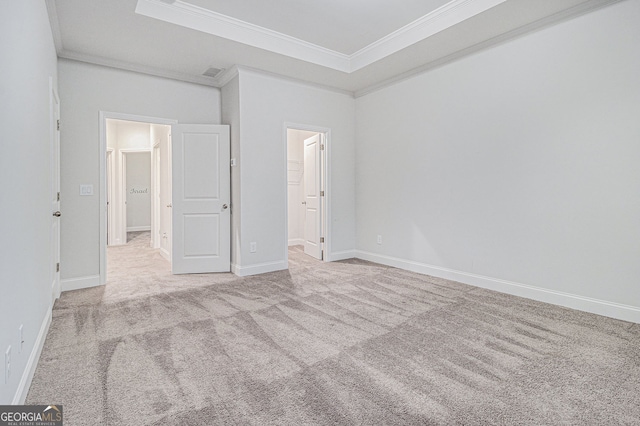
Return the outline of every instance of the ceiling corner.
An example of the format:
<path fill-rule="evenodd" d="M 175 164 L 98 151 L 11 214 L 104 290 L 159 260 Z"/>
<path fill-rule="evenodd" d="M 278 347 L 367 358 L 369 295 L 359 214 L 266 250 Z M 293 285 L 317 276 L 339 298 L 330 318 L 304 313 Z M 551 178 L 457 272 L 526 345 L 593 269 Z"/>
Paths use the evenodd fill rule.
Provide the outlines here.
<path fill-rule="evenodd" d="M 236 64 L 230 68 L 222 72 L 222 73 L 216 80 L 216 86 L 221 88 L 227 84 L 237 76 L 239 75 L 239 68 Z"/>
<path fill-rule="evenodd" d="M 52 33 L 52 35 L 56 51 L 58 54 L 64 50 L 57 11 L 55 0 L 45 0 L 47 10 Z"/>

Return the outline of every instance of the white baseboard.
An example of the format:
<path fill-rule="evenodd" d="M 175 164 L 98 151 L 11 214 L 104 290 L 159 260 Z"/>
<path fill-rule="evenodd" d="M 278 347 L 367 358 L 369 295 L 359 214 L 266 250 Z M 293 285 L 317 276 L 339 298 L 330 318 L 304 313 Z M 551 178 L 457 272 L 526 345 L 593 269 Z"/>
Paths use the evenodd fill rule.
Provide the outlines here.
<path fill-rule="evenodd" d="M 269 262 L 260 264 L 244 266 L 240 266 L 235 264 L 231 264 L 231 271 L 235 274 L 241 277 L 255 275 L 270 272 L 288 269 L 288 261 L 278 261 L 276 262 Z"/>
<path fill-rule="evenodd" d="M 160 248 L 159 251 L 162 257 L 166 259 L 167 261 L 171 262 L 171 257 L 168 251 L 164 248 Z"/>
<path fill-rule="evenodd" d="M 152 227 L 148 226 L 138 226 L 136 227 L 127 227 L 127 232 L 148 231 L 150 231 Z"/>
<path fill-rule="evenodd" d="M 65 279 L 61 280 L 61 289 L 64 293 L 64 291 L 68 291 L 80 289 L 93 287 L 101 285 L 100 282 L 100 275 L 91 275 L 93 276 L 88 276 L 69 279 Z"/>
<path fill-rule="evenodd" d="M 398 258 L 357 250 L 355 254 L 357 258 L 419 273 L 456 281 L 474 286 L 561 306 L 631 322 L 640 323 L 640 307 L 631 306 L 543 288 L 479 275 L 435 266 Z"/>
<path fill-rule="evenodd" d="M 288 242 L 288 246 L 303 245 L 304 245 L 304 239 L 289 239 Z"/>
<path fill-rule="evenodd" d="M 356 257 L 356 250 L 348 250 L 346 251 L 342 251 L 327 253 L 327 261 L 333 262 L 334 261 L 338 261 L 342 260 L 351 259 Z"/>
<path fill-rule="evenodd" d="M 41 354 L 52 319 L 52 307 L 49 307 L 44 319 L 30 355 L 28 359 L 20 381 L 12 402 L 12 405 L 22 405 L 24 404 Z"/>

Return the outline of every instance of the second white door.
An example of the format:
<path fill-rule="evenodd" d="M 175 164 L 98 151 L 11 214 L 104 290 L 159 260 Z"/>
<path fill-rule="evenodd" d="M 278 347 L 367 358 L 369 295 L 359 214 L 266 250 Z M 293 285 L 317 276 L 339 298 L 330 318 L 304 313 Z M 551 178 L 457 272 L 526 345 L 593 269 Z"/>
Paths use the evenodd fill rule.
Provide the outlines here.
<path fill-rule="evenodd" d="M 230 138 L 229 126 L 215 125 L 178 124 L 172 126 L 171 138 L 172 144 L 172 269 L 173 274 L 220 272 L 230 272 Z"/>
<path fill-rule="evenodd" d="M 304 193 L 305 210 L 304 231 L 304 253 L 318 259 L 322 259 L 321 228 L 322 219 L 321 214 L 322 209 L 321 184 L 320 172 L 321 170 L 321 157 L 320 153 L 321 135 L 319 134 L 304 140 Z"/>

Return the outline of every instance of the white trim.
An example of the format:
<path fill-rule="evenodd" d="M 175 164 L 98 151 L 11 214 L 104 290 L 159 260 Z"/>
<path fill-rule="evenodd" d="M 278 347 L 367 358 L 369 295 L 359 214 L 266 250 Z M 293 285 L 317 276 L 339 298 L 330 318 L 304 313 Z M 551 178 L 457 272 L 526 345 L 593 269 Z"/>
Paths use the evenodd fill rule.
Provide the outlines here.
<path fill-rule="evenodd" d="M 390 78 L 371 85 L 354 92 L 354 97 L 358 98 L 385 88 L 443 66 L 465 57 L 511 41 L 528 34 L 559 23 L 566 20 L 575 18 L 600 8 L 619 2 L 620 0 L 590 0 L 570 8 L 499 35 L 463 49 L 457 51 L 451 54 Z"/>
<path fill-rule="evenodd" d="M 129 232 L 149 231 L 151 231 L 151 226 L 136 226 L 134 227 L 127 227 L 126 231 Z"/>
<path fill-rule="evenodd" d="M 355 91 L 340 89 L 335 87 L 298 79 L 267 71 L 260 71 L 268 75 L 277 76 L 283 79 L 338 92 L 357 98 L 444 65 L 466 56 L 500 44 L 531 32 L 621 1 L 623 0 L 588 0 L 570 8 L 477 44 L 393 77 Z M 506 0 L 456 0 L 419 19 L 348 56 L 349 68 L 348 74 L 356 71 L 408 46 L 402 47 L 403 43 L 409 43 L 413 40 L 421 41 L 420 37 L 431 32 L 437 33 L 437 27 L 453 22 L 463 16 L 471 14 L 481 3 L 485 5 L 500 4 Z M 54 5 L 54 0 L 46 0 L 58 58 L 98 65 L 207 86 L 221 88 L 236 76 L 240 67 L 249 71 L 250 67 L 242 67 L 235 65 L 222 73 L 219 77 L 215 78 L 179 72 L 66 50 L 62 45 L 61 39 L 55 33 L 59 28 L 55 10 L 51 12 L 50 5 Z M 148 4 L 169 6 L 160 0 L 139 0 Z M 301 40 L 302 45 L 316 46 Z M 331 65 L 321 64 L 332 69 Z M 278 41 L 270 40 L 277 45 Z M 297 56 L 287 55 L 299 59 Z M 250 26 L 253 24 L 242 23 Z"/>
<path fill-rule="evenodd" d="M 480 275 L 431 265 L 404 259 L 364 251 L 356 250 L 357 258 L 437 277 L 456 281 L 478 287 L 561 306 L 600 315 L 631 322 L 640 323 L 640 307 L 636 307 L 543 288 L 535 286 Z"/>
<path fill-rule="evenodd" d="M 100 275 L 93 275 L 87 276 L 61 280 L 61 288 L 63 292 L 87 288 L 94 287 L 102 285 Z"/>
<path fill-rule="evenodd" d="M 229 83 L 232 80 L 237 76 L 239 75 L 239 68 L 236 64 L 234 66 L 226 70 L 220 75 L 216 78 L 217 82 L 217 87 L 222 87 Z"/>
<path fill-rule="evenodd" d="M 161 239 L 159 234 L 160 230 L 160 216 L 161 212 L 160 201 L 160 184 L 161 178 L 160 155 L 161 153 L 159 140 L 155 144 L 152 139 L 151 168 L 151 188 L 151 224 L 150 228 L 151 234 L 150 248 L 159 249 L 161 245 Z"/>
<path fill-rule="evenodd" d="M 111 118 L 108 113 L 101 111 L 99 113 L 99 194 L 99 273 L 99 283 L 103 284 L 106 283 L 106 275 L 107 231 L 107 217 L 108 213 L 107 196 L 106 161 L 107 146 L 106 125 L 106 119 Z"/>
<path fill-rule="evenodd" d="M 115 193 L 115 175 L 116 177 L 115 166 L 116 162 L 113 148 L 107 148 L 106 153 L 106 163 L 105 165 L 108 179 L 107 192 L 107 202 L 109 199 L 109 186 L 111 189 L 111 203 L 107 205 L 107 226 L 108 236 L 107 240 L 110 246 L 123 244 L 117 236 L 116 227 L 116 218 L 114 197 Z"/>
<path fill-rule="evenodd" d="M 349 56 L 269 29 L 252 24 L 197 6 L 178 0 L 170 4 L 157 0 L 138 0 L 135 13 L 217 36 L 298 59 L 344 72 L 350 72 L 351 68 Z"/>
<path fill-rule="evenodd" d="M 245 74 L 251 74 L 270 77 L 306 88 L 312 87 L 345 95 L 354 98 L 354 92 L 349 90 L 341 89 L 336 87 L 294 77 L 284 75 L 273 72 L 246 66 L 237 66 L 240 75 Z"/>
<path fill-rule="evenodd" d="M 330 252 L 326 252 L 327 260 L 331 262 L 349 259 L 352 259 L 356 257 L 356 250 L 347 250 L 346 251 Z"/>
<path fill-rule="evenodd" d="M 52 319 L 52 307 L 50 306 L 44 318 L 33 348 L 30 354 L 15 394 L 11 404 L 14 405 L 22 405 L 24 404 L 38 364 L 44 345 L 46 338 Z"/>
<path fill-rule="evenodd" d="M 456 25 L 505 2 L 507 0 L 454 0 L 393 32 L 358 51 L 350 56 L 350 64 L 351 72 L 356 71 L 408 47 Z"/>
<path fill-rule="evenodd" d="M 272 30 L 178 0 L 169 3 L 159 0 L 138 0 L 135 13 L 196 30 L 234 41 L 347 73 L 351 73 L 412 45 L 505 2 L 507 0 L 454 0 L 351 54 L 336 51 Z"/>
<path fill-rule="evenodd" d="M 114 119 L 147 123 L 169 125 L 177 123 L 178 120 L 113 112 L 99 111 L 99 127 L 100 131 L 99 140 L 99 173 L 100 187 L 99 192 L 100 198 L 99 202 L 101 207 L 100 215 L 99 254 L 99 284 L 105 284 L 107 279 L 106 270 L 106 256 L 107 252 L 106 223 L 107 208 L 106 201 L 106 153 L 107 149 L 106 136 L 106 119 Z"/>
<path fill-rule="evenodd" d="M 304 239 L 300 238 L 296 238 L 298 239 L 289 239 L 288 242 L 288 246 L 303 245 L 304 243 Z"/>
<path fill-rule="evenodd" d="M 254 265 L 244 266 L 240 266 L 236 264 L 231 263 L 231 272 L 238 276 L 242 277 L 260 274 L 288 269 L 288 261 L 277 261 L 275 262 L 268 262 Z"/>
<path fill-rule="evenodd" d="M 159 251 L 162 257 L 166 259 L 167 261 L 171 262 L 171 257 L 168 251 L 164 248 L 160 248 Z"/>

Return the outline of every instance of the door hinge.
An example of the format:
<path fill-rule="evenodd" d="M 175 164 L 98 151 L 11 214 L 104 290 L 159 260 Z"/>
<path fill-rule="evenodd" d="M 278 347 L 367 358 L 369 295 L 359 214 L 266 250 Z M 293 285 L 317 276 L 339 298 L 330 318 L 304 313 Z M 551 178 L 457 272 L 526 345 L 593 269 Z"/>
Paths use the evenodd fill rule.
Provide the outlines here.
<path fill-rule="evenodd" d="M 321 237 L 320 239 L 320 243 L 324 243 L 324 237 Z"/>
<path fill-rule="evenodd" d="M 323 143 L 322 145 L 321 143 L 320 148 L 321 151 L 325 149 L 325 145 Z"/>
<path fill-rule="evenodd" d="M 59 261 L 56 265 L 56 272 L 59 272 L 60 270 L 60 265 Z"/>
<path fill-rule="evenodd" d="M 57 201 L 60 201 L 60 192 L 57 192 Z"/>
<path fill-rule="evenodd" d="M 60 129 L 60 121 L 58 118 L 57 123 L 57 131 L 61 130 Z"/>
<path fill-rule="evenodd" d="M 324 196 L 325 195 L 324 191 L 320 191 L 320 196 Z"/>

